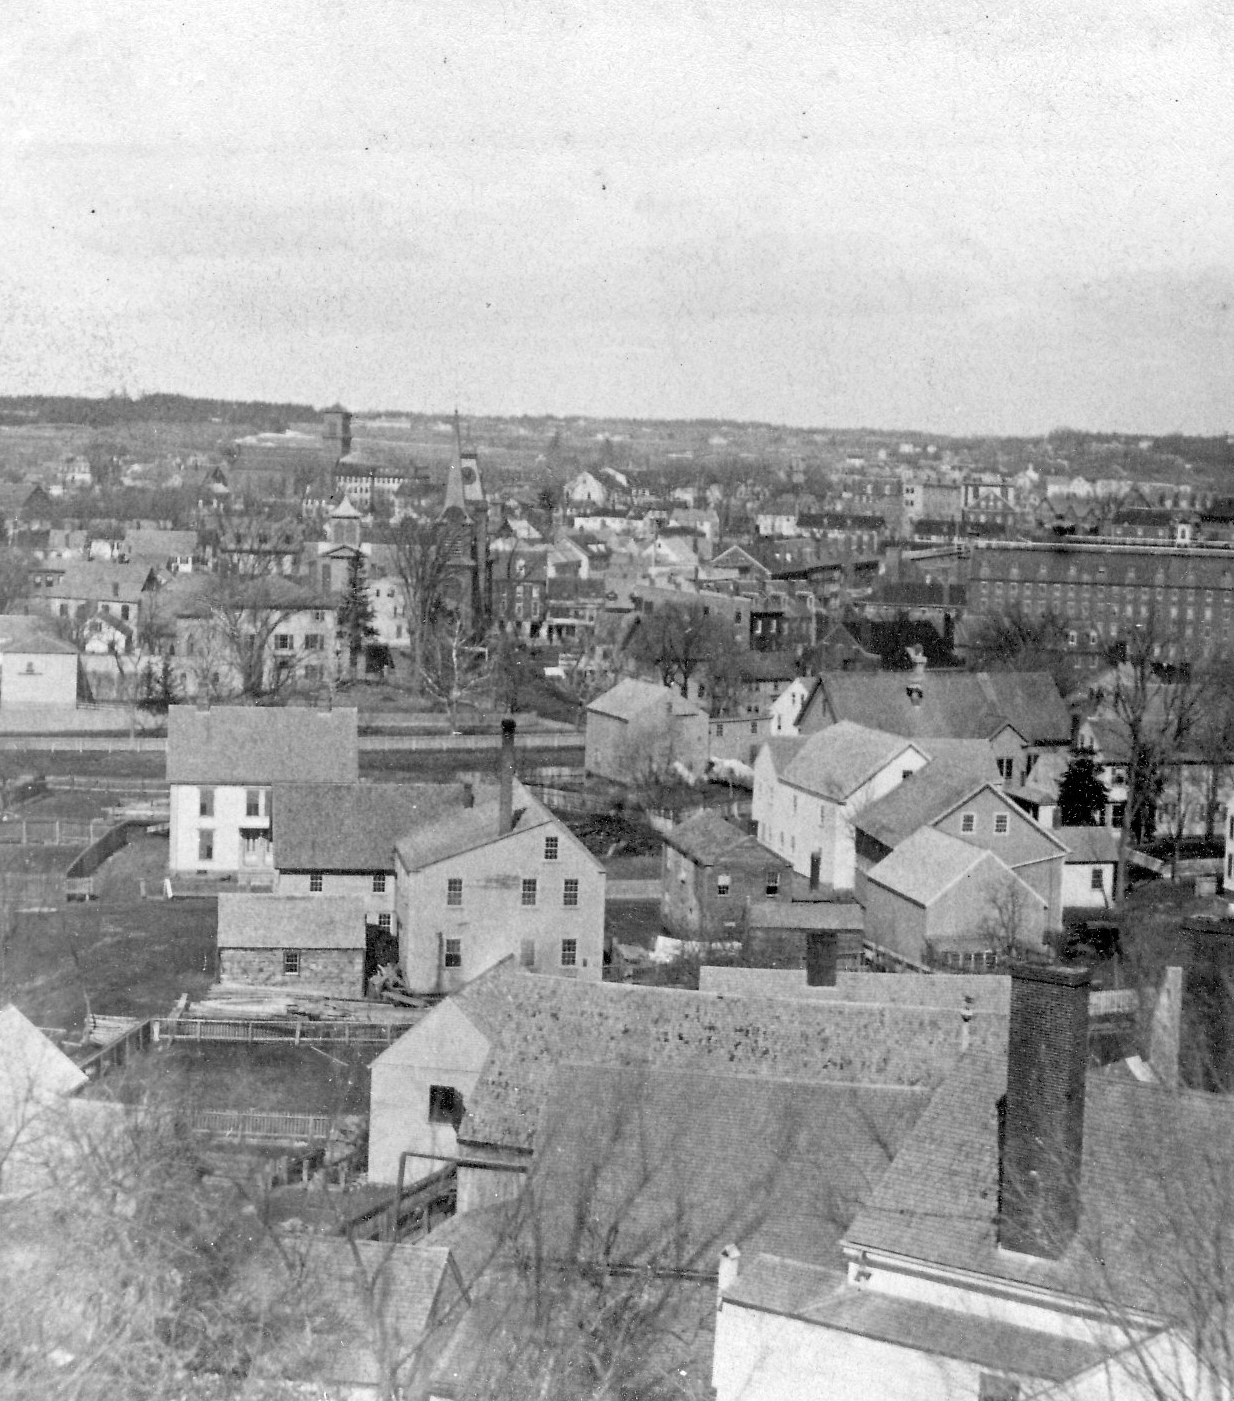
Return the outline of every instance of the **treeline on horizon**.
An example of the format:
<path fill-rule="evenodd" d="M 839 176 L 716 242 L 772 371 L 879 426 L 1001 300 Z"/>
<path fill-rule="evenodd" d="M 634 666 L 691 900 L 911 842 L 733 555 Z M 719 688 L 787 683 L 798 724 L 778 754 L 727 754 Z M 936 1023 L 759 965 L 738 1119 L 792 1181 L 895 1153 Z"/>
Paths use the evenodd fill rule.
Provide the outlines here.
<path fill-rule="evenodd" d="M 316 421 L 320 415 L 314 407 L 302 404 L 204 399 L 174 394 L 154 393 L 134 398 L 118 394 L 100 398 L 42 395 L 0 396 L 0 423 L 11 426 L 50 425 L 71 425 L 95 428 L 116 427 L 129 424 L 214 422 L 264 431 L 283 431 L 291 422 Z"/>

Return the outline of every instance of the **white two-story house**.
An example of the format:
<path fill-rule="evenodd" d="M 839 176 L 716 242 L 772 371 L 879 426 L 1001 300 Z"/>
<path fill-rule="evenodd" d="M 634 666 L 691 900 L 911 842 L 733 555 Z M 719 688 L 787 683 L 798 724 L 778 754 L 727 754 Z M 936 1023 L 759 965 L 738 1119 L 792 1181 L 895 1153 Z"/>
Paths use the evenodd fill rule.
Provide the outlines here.
<path fill-rule="evenodd" d="M 806 738 L 773 739 L 761 749 L 756 761 L 752 812 L 759 840 L 791 863 L 795 872 L 809 877 L 812 885 L 852 890 L 856 869 L 854 816 L 865 806 L 891 791 L 930 762 L 928 754 L 916 742 L 844 720 Z"/>
<path fill-rule="evenodd" d="M 231 875 L 249 883 L 274 884 L 273 848 L 271 838 L 272 790 L 277 783 L 356 784 L 358 780 L 357 710 L 353 709 L 268 708 L 247 706 L 172 706 L 168 713 L 167 776 L 170 789 L 169 874 Z"/>

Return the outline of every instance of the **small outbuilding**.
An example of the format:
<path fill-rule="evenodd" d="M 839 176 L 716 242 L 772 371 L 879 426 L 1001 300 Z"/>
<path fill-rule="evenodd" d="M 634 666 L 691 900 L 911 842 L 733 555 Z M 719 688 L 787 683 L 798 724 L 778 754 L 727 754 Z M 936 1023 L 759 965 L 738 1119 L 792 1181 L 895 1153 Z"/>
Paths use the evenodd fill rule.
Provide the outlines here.
<path fill-rule="evenodd" d="M 1064 861 L 1062 903 L 1064 907 L 1108 909 L 1114 900 L 1120 830 L 1102 826 L 1057 827 L 1052 834 L 1068 848 Z"/>
<path fill-rule="evenodd" d="M 220 981 L 358 999 L 365 993 L 366 903 L 363 897 L 288 897 L 265 894 L 236 893 L 218 896 L 218 976 Z"/>
<path fill-rule="evenodd" d="M 1046 901 L 995 854 L 931 827 L 922 827 L 866 874 L 866 938 L 894 958 L 917 967 L 936 965 L 964 968 L 992 966 L 1015 949 L 1043 949 L 1048 910 Z"/>
<path fill-rule="evenodd" d="M 661 915 L 664 926 L 677 938 L 692 940 L 735 939 L 745 934 L 747 908 L 755 900 L 764 903 L 787 901 L 790 897 L 791 864 L 719 814 L 703 809 L 676 826 L 664 838 L 661 890 Z"/>
<path fill-rule="evenodd" d="M 704 772 L 709 754 L 709 719 L 702 708 L 670 688 L 626 677 L 587 706 L 585 749 L 585 771 L 625 784 L 662 776 L 678 763 L 698 776 Z"/>

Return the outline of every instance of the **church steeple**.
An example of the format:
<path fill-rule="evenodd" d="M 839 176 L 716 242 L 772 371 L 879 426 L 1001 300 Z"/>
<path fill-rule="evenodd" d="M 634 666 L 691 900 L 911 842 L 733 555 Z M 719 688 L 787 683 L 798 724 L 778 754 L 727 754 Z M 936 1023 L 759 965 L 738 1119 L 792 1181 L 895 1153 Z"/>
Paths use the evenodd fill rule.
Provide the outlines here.
<path fill-rule="evenodd" d="M 454 416 L 455 442 L 454 453 L 447 479 L 445 499 L 442 516 L 458 513 L 465 519 L 470 520 L 470 514 L 467 508 L 462 458 L 460 425 L 457 407 Z"/>

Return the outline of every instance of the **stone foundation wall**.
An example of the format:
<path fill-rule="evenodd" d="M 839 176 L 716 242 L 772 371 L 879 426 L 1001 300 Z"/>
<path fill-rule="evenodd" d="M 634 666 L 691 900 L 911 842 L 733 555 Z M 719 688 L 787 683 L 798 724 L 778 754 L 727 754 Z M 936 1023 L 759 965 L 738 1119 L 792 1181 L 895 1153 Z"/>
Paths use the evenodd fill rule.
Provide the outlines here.
<path fill-rule="evenodd" d="M 283 974 L 283 949 L 220 949 L 219 977 L 224 981 L 323 993 L 351 998 L 363 997 L 364 992 L 363 977 L 364 949 L 300 949 L 300 974 Z"/>

